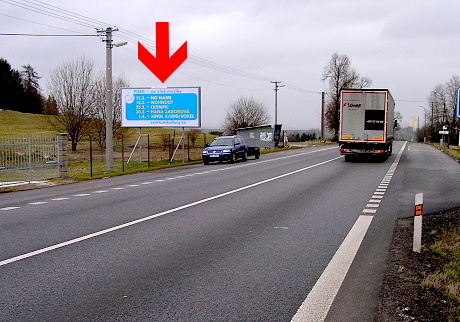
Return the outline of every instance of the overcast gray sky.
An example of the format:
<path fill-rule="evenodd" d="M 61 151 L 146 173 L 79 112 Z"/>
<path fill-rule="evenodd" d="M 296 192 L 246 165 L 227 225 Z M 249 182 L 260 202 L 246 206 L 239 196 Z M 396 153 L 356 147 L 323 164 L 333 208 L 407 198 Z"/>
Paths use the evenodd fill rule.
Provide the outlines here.
<path fill-rule="evenodd" d="M 53 34 L 96 34 L 95 28 L 118 27 L 119 31 L 114 33 L 114 42 L 128 40 L 129 45 L 113 49 L 113 75 L 124 75 L 134 87 L 165 86 L 202 86 L 202 128 L 220 128 L 229 104 L 242 96 L 251 96 L 265 104 L 273 120 L 274 110 L 274 87 L 270 80 L 282 82 L 287 85 L 278 91 L 278 122 L 283 124 L 283 129 L 307 129 L 320 127 L 321 91 L 327 91 L 327 85 L 321 81 L 324 67 L 335 52 L 349 56 L 356 72 L 373 80 L 372 88 L 389 88 L 396 101 L 396 109 L 403 114 L 403 124 L 409 124 L 411 117 L 419 117 L 422 126 L 424 118 L 423 106 L 427 107 L 426 98 L 437 84 L 446 82 L 454 75 L 458 75 L 460 44 L 460 0 L 381 1 L 361 0 L 288 0 L 131 0 L 75 0 L 0 0 L 0 33 Z M 25 64 L 31 64 L 41 77 L 41 88 L 47 95 L 47 80 L 50 70 L 69 60 L 84 56 L 94 61 L 96 70 L 103 72 L 105 68 L 105 47 L 99 37 L 52 37 L 0 36 L 0 55 L 18 70 Z M 143 43 L 154 54 L 155 22 L 170 22 L 170 46 L 176 48 L 188 41 L 188 60 L 163 84 L 137 59 L 137 41 Z M 45 16 L 45 11 L 61 17 Z"/>

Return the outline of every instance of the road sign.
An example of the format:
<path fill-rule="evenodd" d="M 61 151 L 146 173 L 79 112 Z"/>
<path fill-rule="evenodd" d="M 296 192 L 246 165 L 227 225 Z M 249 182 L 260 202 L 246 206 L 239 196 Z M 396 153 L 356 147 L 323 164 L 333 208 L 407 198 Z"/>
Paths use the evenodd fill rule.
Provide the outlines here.
<path fill-rule="evenodd" d="M 201 87 L 195 87 L 185 88 L 179 87 L 163 87 L 159 88 L 121 88 L 121 97 L 122 127 L 201 127 Z"/>
<path fill-rule="evenodd" d="M 460 87 L 458 88 L 457 89 L 456 105 L 457 107 L 457 117 L 460 118 Z"/>
<path fill-rule="evenodd" d="M 449 131 L 441 130 L 443 131 L 439 131 L 439 134 L 444 135 L 449 135 Z"/>

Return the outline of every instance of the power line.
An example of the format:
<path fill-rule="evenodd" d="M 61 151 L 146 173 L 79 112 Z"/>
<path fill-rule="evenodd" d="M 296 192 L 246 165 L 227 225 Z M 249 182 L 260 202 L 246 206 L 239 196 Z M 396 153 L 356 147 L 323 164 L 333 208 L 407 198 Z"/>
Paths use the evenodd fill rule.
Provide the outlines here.
<path fill-rule="evenodd" d="M 47 37 L 96 37 L 99 35 L 95 35 L 75 34 L 36 34 L 16 33 L 0 33 L 0 36 L 28 36 Z"/>
<path fill-rule="evenodd" d="M 83 26 L 95 29 L 100 29 L 101 26 L 112 25 L 107 23 L 54 6 L 39 0 L 0 0 L 2 2 L 27 10 L 31 11 L 57 19 Z M 266 82 L 270 82 L 272 78 L 265 77 L 230 67 L 193 55 L 189 54 L 186 62 L 231 75 Z M 150 39 L 132 32 L 126 30 L 121 30 L 117 35 L 118 38 L 132 42 L 142 41 L 146 48 L 156 50 L 156 43 Z M 285 83 L 292 90 L 304 93 L 315 94 L 320 92 L 306 90 L 296 86 Z M 171 52 L 177 50 L 174 48 L 170 47 Z M 33 36 L 30 34 L 24 34 L 24 36 L 28 35 Z"/>

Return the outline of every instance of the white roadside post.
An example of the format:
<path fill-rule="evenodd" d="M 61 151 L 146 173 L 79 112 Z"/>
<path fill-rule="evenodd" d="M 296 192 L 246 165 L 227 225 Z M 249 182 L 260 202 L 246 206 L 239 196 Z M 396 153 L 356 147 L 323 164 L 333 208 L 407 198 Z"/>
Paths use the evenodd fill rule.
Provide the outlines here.
<path fill-rule="evenodd" d="M 416 252 L 420 253 L 421 252 L 421 248 L 422 242 L 421 244 L 422 230 L 422 222 L 423 200 L 423 193 L 417 193 L 415 196 L 415 200 L 414 221 L 414 225 L 413 246 L 413 251 Z"/>

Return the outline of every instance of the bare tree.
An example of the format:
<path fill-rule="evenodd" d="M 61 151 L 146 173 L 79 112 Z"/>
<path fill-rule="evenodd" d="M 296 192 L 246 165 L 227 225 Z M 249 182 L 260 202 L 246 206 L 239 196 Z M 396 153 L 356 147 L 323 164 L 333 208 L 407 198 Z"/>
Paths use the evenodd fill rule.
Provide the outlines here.
<path fill-rule="evenodd" d="M 101 73 L 95 80 L 95 84 L 94 103 L 92 113 L 92 117 L 93 121 L 91 129 L 91 133 L 102 150 L 105 146 L 106 130 L 106 80 L 105 73 Z M 123 131 L 121 127 L 121 114 L 120 93 L 121 87 L 129 87 L 129 81 L 122 76 L 117 76 L 113 83 L 113 88 L 114 92 L 113 99 L 113 136 L 117 137 L 121 135 Z"/>
<path fill-rule="evenodd" d="M 322 81 L 328 81 L 329 85 L 329 89 L 327 97 L 326 108 L 326 115 L 327 126 L 329 129 L 334 131 L 335 138 L 338 138 L 339 123 L 340 117 L 339 113 L 340 109 L 340 90 L 346 88 L 363 88 L 371 85 L 372 81 L 368 78 L 360 76 L 352 67 L 350 58 L 346 55 L 339 55 L 335 52 L 331 58 L 331 59 L 324 69 Z"/>
<path fill-rule="evenodd" d="M 460 125 L 457 116 L 456 98 L 457 94 L 457 88 L 460 87 L 460 76 L 452 76 L 448 83 L 436 85 L 428 97 L 430 124 L 431 122 L 430 130 L 432 138 L 436 137 L 438 132 L 440 131 L 445 124 L 457 129 Z M 450 139 L 454 140 L 455 136 L 453 134 Z"/>
<path fill-rule="evenodd" d="M 253 98 L 240 97 L 238 100 L 230 104 L 230 106 L 226 114 L 223 125 L 226 132 L 231 133 L 235 133 L 235 129 L 240 128 L 249 127 L 267 124 L 270 120 L 270 117 L 268 113 L 267 109 L 262 102 L 258 102 Z"/>
<path fill-rule="evenodd" d="M 48 83 L 48 87 L 50 94 L 56 101 L 58 110 L 60 115 L 52 118 L 52 122 L 58 131 L 65 131 L 68 135 L 71 142 L 72 151 L 76 151 L 78 142 L 88 133 L 91 121 L 93 107 L 94 81 L 93 62 L 83 56 L 74 60 L 66 62 L 50 72 L 50 77 Z"/>

